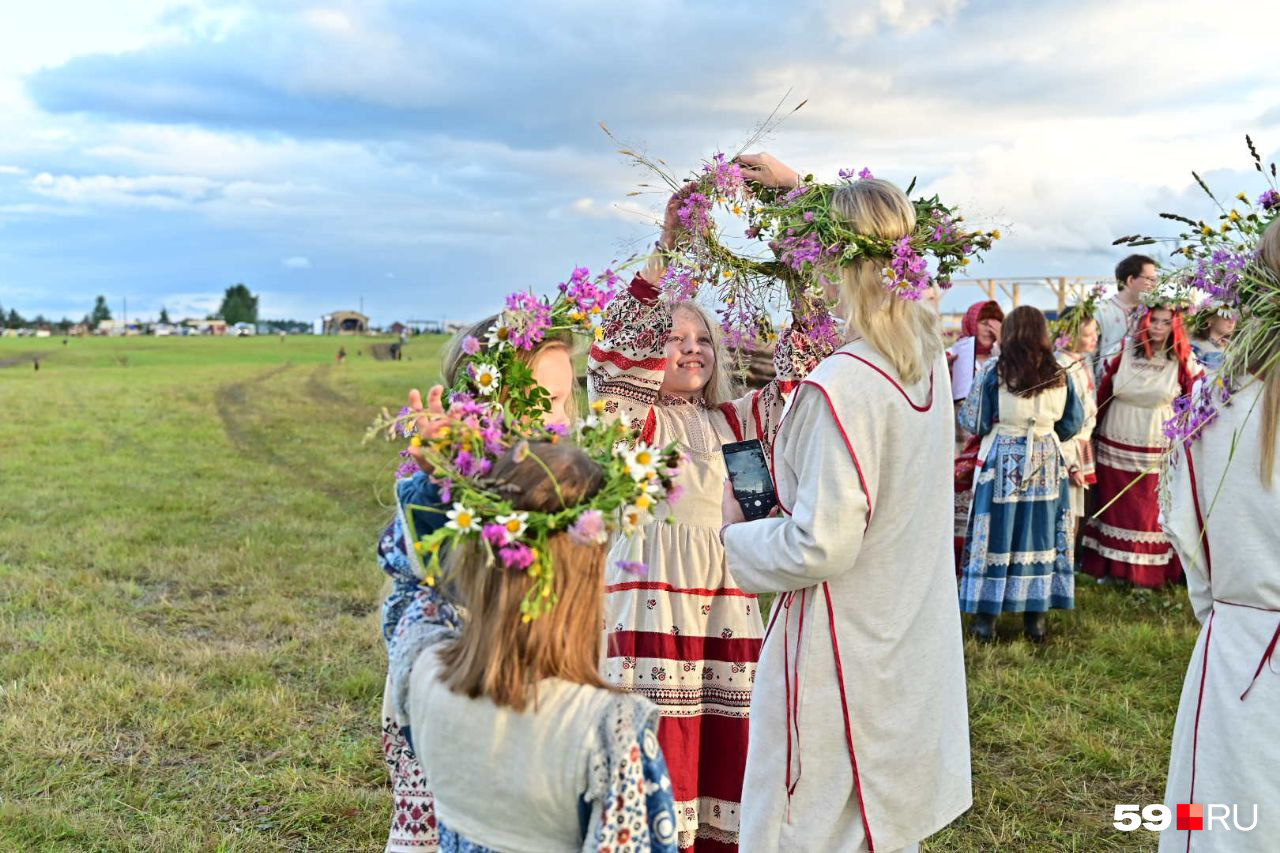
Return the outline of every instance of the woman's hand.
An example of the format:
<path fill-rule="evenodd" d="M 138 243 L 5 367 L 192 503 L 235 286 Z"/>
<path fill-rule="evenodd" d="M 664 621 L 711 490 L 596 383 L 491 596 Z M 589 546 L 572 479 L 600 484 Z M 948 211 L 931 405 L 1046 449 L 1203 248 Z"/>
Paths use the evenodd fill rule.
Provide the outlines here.
<path fill-rule="evenodd" d="M 1079 468 L 1073 468 L 1075 467 L 1069 469 L 1069 478 L 1071 485 L 1079 487 L 1086 487 L 1088 484 L 1084 474 Z"/>
<path fill-rule="evenodd" d="M 743 154 L 734 159 L 739 164 L 743 176 L 746 180 L 755 182 L 767 187 L 790 189 L 800 185 L 800 174 L 767 152 L 756 154 Z"/>
<path fill-rule="evenodd" d="M 450 421 L 442 406 L 442 401 L 444 389 L 442 385 L 435 385 L 429 390 L 425 410 L 421 393 L 418 389 L 411 389 L 408 396 L 408 406 L 411 411 L 424 413 L 415 420 L 416 435 L 428 440 L 438 435 L 442 429 L 449 426 Z M 434 470 L 426 459 L 421 447 L 411 445 L 407 451 L 423 472 L 430 474 Z"/>
<path fill-rule="evenodd" d="M 743 512 L 734 494 L 731 481 L 726 479 L 724 483 L 724 490 L 722 500 L 722 524 L 726 526 L 747 521 Z"/>
<path fill-rule="evenodd" d="M 665 209 L 661 235 L 659 241 L 659 247 L 667 252 L 673 250 L 684 232 L 684 228 L 679 218 L 679 210 L 683 205 L 689 194 L 696 190 L 696 184 L 689 182 L 670 196 Z"/>

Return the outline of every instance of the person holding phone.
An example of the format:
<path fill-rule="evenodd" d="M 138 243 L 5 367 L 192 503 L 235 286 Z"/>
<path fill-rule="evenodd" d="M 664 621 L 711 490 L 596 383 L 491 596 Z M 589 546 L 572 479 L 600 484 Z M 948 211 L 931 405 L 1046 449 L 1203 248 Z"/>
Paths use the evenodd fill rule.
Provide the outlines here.
<path fill-rule="evenodd" d="M 731 387 L 729 361 L 720 342 L 720 327 L 696 301 L 671 306 L 659 299 L 659 286 L 665 267 L 665 250 L 681 239 L 677 211 L 682 200 L 677 194 L 668 205 L 660 246 L 627 289 L 608 305 L 602 325 L 603 339 L 591 349 L 588 370 L 589 397 L 605 417 L 622 419 L 650 446 L 677 442 L 687 460 L 675 480 L 683 495 L 673 504 L 637 520 L 638 536 L 616 539 L 606 569 L 606 679 L 617 687 L 644 695 L 657 704 L 662 715 L 658 735 L 674 788 L 681 849 L 736 851 L 752 689 L 764 630 L 757 598 L 741 590 L 726 568 L 719 534 L 721 494 L 727 473 L 722 445 L 755 438 L 769 447 L 783 408 L 785 392 L 831 349 L 799 325 L 784 332 L 773 356 L 778 378 L 759 391 L 736 397 Z"/>
<path fill-rule="evenodd" d="M 800 383 L 774 443 L 773 459 L 781 516 L 749 521 L 726 483 L 722 533 L 730 572 L 745 591 L 777 593 L 756 679 L 742 812 L 741 849 L 752 850 L 910 851 L 969 807 L 972 801 L 965 674 L 950 522 L 954 438 L 950 383 L 937 312 L 926 302 L 899 298 L 884 286 L 884 258 L 862 257 L 840 265 L 824 285 L 835 313 L 844 319 L 846 342 Z M 829 211 L 861 234 L 891 243 L 915 232 L 915 209 L 900 189 L 885 180 L 869 178 L 843 184 L 833 193 Z M 797 186 L 797 172 L 765 154 L 741 157 L 754 179 L 777 186 Z"/>

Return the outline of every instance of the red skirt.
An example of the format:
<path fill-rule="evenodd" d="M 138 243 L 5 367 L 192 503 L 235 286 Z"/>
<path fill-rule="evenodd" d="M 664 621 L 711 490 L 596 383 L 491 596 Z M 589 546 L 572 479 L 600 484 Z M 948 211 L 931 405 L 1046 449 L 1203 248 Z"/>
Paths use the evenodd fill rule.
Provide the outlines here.
<path fill-rule="evenodd" d="M 1096 505 L 1104 508 L 1098 515 L 1087 519 L 1083 541 L 1082 571 L 1099 578 L 1111 577 L 1128 581 L 1138 586 L 1160 588 L 1178 580 L 1182 574 L 1181 564 L 1159 524 L 1159 474 L 1141 472 L 1157 467 L 1164 452 L 1162 448 L 1135 447 L 1114 442 L 1100 436 L 1095 436 L 1098 445 Z"/>

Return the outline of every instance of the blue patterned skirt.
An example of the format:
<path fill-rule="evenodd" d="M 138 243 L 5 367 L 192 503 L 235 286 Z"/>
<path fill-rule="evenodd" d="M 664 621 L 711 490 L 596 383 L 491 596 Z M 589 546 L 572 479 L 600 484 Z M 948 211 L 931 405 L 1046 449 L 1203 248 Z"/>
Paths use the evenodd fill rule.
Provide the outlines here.
<path fill-rule="evenodd" d="M 1025 436 L 998 435 L 976 477 L 960 584 L 960 601 L 962 612 L 997 615 L 1002 612 L 1042 612 L 1052 609 L 1071 609 L 1074 605 L 1074 574 L 1068 476 L 1057 446 L 1050 436 L 1034 439 L 1031 477 L 1022 481 L 1027 441 Z"/>

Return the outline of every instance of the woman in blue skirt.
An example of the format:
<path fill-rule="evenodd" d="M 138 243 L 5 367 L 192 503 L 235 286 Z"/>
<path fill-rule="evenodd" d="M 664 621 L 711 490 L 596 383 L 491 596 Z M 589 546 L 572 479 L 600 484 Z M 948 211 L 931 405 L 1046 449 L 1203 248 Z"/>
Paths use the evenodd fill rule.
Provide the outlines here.
<path fill-rule="evenodd" d="M 1050 609 L 1071 609 L 1075 601 L 1068 471 L 1059 444 L 1078 433 L 1084 416 L 1081 403 L 1056 360 L 1044 315 L 1033 306 L 1016 308 L 1003 323 L 999 357 L 988 363 L 958 414 L 962 428 L 982 438 L 960 583 L 961 610 L 975 615 L 969 631 L 979 641 L 993 640 L 996 617 L 1003 612 L 1023 612 L 1025 636 L 1036 643 L 1045 640 L 1045 613 Z"/>

